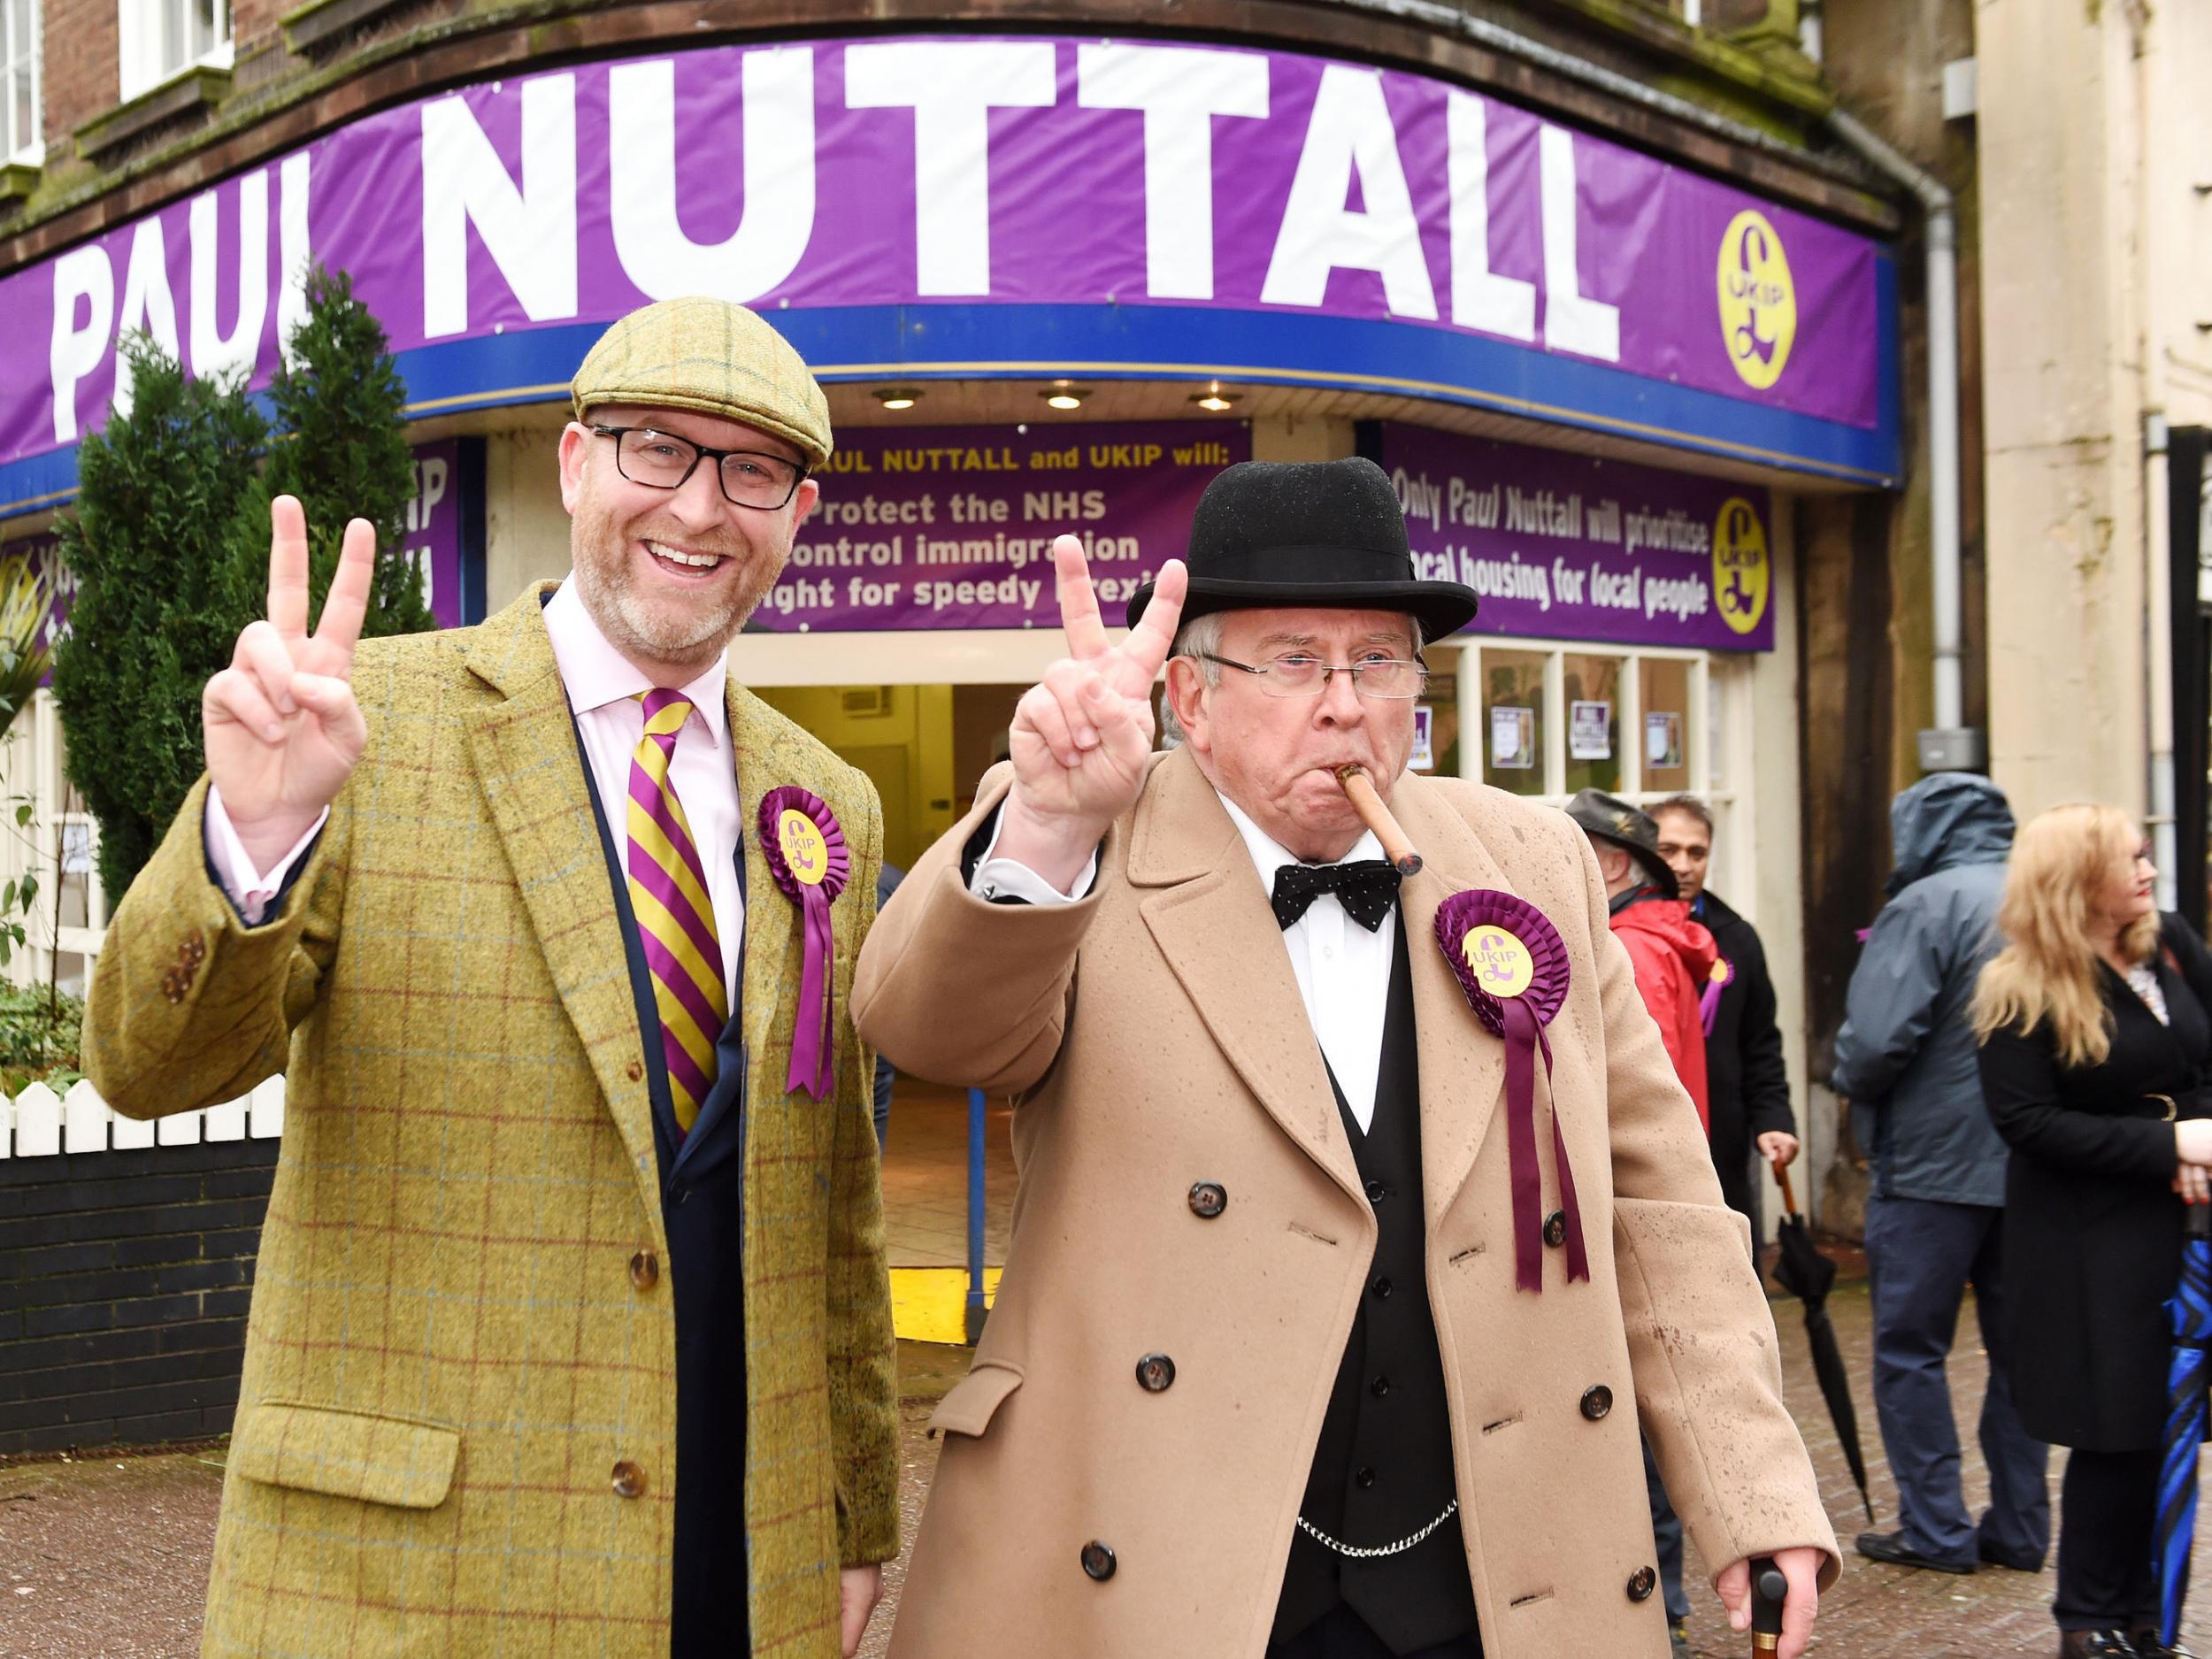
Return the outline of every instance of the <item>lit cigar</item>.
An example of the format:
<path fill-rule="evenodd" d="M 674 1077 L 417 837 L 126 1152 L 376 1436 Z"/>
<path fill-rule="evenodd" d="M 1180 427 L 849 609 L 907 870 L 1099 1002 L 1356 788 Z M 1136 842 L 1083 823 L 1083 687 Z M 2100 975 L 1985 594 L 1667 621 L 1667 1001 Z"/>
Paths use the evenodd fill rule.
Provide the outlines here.
<path fill-rule="evenodd" d="M 1422 857 L 1411 848 L 1409 839 L 1381 799 L 1363 769 L 1355 763 L 1338 767 L 1334 773 L 1362 820 L 1377 835 L 1386 856 L 1402 876 L 1412 876 L 1422 869 Z"/>

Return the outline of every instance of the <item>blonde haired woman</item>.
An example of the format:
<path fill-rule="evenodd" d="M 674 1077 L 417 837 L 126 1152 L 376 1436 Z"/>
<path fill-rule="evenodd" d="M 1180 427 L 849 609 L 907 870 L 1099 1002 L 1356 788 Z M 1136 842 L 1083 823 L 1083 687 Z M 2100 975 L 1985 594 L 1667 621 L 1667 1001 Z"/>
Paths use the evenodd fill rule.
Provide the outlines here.
<path fill-rule="evenodd" d="M 1973 1006 L 1984 1095 L 1994 1125 L 2014 1151 L 2008 1171 L 2004 1277 L 2015 1352 L 2037 1357 L 2016 1369 L 2014 1403 L 2031 1434 L 2071 1448 L 2062 1487 L 2055 1616 L 2063 1659 L 2162 1659 L 2185 1652 L 2156 1642 L 2156 1586 L 2150 1569 L 2168 1340 L 2162 1303 L 2174 1290 L 2182 1246 L 2183 1202 L 2206 1202 L 2212 1142 L 2212 957 L 2185 922 L 2156 912 L 2153 867 L 2139 826 L 2118 809 L 2079 804 L 2054 808 L 2032 821 L 2015 841 L 1999 923 L 2005 945 L 1981 974 Z"/>

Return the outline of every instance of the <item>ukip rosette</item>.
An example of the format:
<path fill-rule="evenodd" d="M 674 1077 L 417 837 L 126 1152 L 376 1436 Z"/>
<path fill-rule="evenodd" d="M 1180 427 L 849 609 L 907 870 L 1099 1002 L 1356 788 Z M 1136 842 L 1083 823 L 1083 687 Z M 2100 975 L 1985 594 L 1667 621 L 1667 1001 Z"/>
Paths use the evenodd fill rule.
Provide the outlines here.
<path fill-rule="evenodd" d="M 1517 1287 L 1541 1294 L 1544 1236 L 1541 1172 L 1537 1153 L 1534 1109 L 1536 1055 L 1541 1051 L 1548 1079 L 1552 1064 L 1546 1028 L 1564 1004 L 1571 977 L 1567 949 L 1553 924 L 1537 908 L 1510 893 L 1478 888 L 1453 895 L 1439 909 L 1434 925 L 1437 940 L 1479 1021 L 1505 1043 L 1507 1108 Z M 1589 1271 L 1576 1193 L 1554 1101 L 1551 1124 L 1570 1279 L 1588 1279 Z"/>
<path fill-rule="evenodd" d="M 836 947 L 829 909 L 849 879 L 850 860 L 846 840 L 834 814 L 822 799 L 794 785 L 771 790 L 762 798 L 757 822 L 764 858 L 777 886 L 803 912 L 803 959 L 796 1016 L 786 1086 L 788 1091 L 808 1090 L 818 1101 L 828 1096 L 833 1077 L 832 972 Z"/>
<path fill-rule="evenodd" d="M 1736 974 L 1733 966 L 1724 956 L 1716 956 L 1705 985 L 1701 987 L 1699 999 L 1701 1018 L 1704 1035 L 1709 1041 L 1715 1030 L 1722 994 Z"/>

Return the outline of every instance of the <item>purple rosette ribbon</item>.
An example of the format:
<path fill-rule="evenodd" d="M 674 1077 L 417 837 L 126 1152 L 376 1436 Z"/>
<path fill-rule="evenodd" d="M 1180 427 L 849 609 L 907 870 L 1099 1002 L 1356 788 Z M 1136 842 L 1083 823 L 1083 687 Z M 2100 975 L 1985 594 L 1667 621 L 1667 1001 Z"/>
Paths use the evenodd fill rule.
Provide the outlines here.
<path fill-rule="evenodd" d="M 806 1089 L 818 1101 L 827 1097 L 833 1083 L 834 1044 L 832 1033 L 834 943 L 830 908 L 849 880 L 851 858 L 836 816 L 823 800 L 803 788 L 789 785 L 769 791 L 761 802 L 757 823 L 764 860 L 778 887 L 802 910 L 803 961 L 787 1086 L 790 1093 Z"/>
<path fill-rule="evenodd" d="M 1453 895 L 1440 908 L 1434 923 L 1437 940 L 1479 1021 L 1505 1044 L 1507 1115 L 1517 1288 L 1541 1294 L 1543 1247 L 1542 1177 L 1538 1157 L 1534 1109 L 1534 1061 L 1540 1051 L 1548 1077 L 1553 1065 L 1546 1028 L 1564 1003 L 1571 979 L 1568 952 L 1555 928 L 1541 911 L 1516 895 L 1479 888 Z M 1569 1278 L 1588 1280 L 1589 1270 L 1578 1204 L 1555 1101 L 1551 1115 Z"/>
<path fill-rule="evenodd" d="M 1699 1005 L 1703 1034 L 1709 1040 L 1713 1036 L 1723 991 L 1734 977 L 1733 965 L 1724 957 L 1717 956 L 1706 983 L 1700 992 Z"/>

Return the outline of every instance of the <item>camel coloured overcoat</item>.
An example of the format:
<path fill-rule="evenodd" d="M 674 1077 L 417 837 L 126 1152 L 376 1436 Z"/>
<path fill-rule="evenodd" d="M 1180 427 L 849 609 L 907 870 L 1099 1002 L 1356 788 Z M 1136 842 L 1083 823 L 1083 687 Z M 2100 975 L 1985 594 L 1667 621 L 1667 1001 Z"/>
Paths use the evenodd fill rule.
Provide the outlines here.
<path fill-rule="evenodd" d="M 278 912 L 247 927 L 210 876 L 203 846 L 204 779 L 118 909 L 97 964 L 85 1031 L 87 1074 L 119 1111 L 143 1118 L 232 1099 L 283 1071 L 287 1121 L 260 1248 L 202 1643 L 208 1659 L 435 1659 L 524 1653 L 534 1659 L 656 1659 L 670 1651 L 678 1363 L 669 1254 L 644 1047 L 610 869 L 536 588 L 479 627 L 362 643 L 352 672 L 369 745 Z M 898 1548 L 894 1363 L 868 1057 L 841 1021 L 833 1099 L 786 1092 L 803 950 L 798 913 L 775 887 L 750 826 L 765 790 L 796 783 L 826 800 L 848 832 L 852 876 L 834 905 L 837 1008 L 873 909 L 881 814 L 869 780 L 730 679 L 726 701 L 746 833 L 741 1019 L 749 1061 L 741 1133 L 746 1398 L 684 1406 L 747 1413 L 746 1527 L 718 1543 L 747 1566 L 754 1652 L 780 1659 L 837 1659 L 840 1567 L 889 1559 Z"/>
<path fill-rule="evenodd" d="M 1006 1269 L 972 1370 L 934 1414 L 944 1443 L 890 1644 L 893 1659 L 1120 1659 L 1156 1652 L 1259 1659 L 1265 1650 L 1297 1513 L 1378 1230 L 1260 873 L 1188 749 L 1157 759 L 1139 803 L 1107 835 L 1092 894 L 1065 908 L 985 903 L 965 890 L 963 848 L 1006 794 L 1006 767 L 986 778 L 974 810 L 918 863 L 872 933 L 854 987 L 864 1039 L 924 1077 L 1012 1094 L 1019 1182 Z M 1507 1659 L 1591 1652 L 1662 1659 L 1668 1649 L 1638 1438 L 1644 1430 L 1701 1556 L 1718 1564 L 1791 1544 L 1837 1552 L 1804 1447 L 1782 1401 L 1776 1330 L 1752 1267 L 1744 1220 L 1723 1206 L 1695 1115 L 1637 992 L 1583 835 L 1563 815 L 1471 782 L 1402 777 L 1390 803 L 1427 864 L 1402 887 L 1417 1036 L 1427 1284 L 1447 1383 L 1463 1535 L 1486 1655 Z M 1549 1033 L 1555 1102 L 1587 1238 L 1590 1279 L 1570 1283 L 1563 1248 L 1546 1248 L 1541 1294 L 1516 1289 L 1502 1046 L 1478 1023 L 1431 931 L 1440 902 L 1468 888 L 1505 889 L 1540 907 L 1565 940 L 1572 984 Z M 1546 1211 L 1558 1202 L 1550 1135 L 1539 1124 Z M 1174 1369 L 1164 1390 L 1142 1386 L 1139 1360 L 1165 1355 Z"/>

